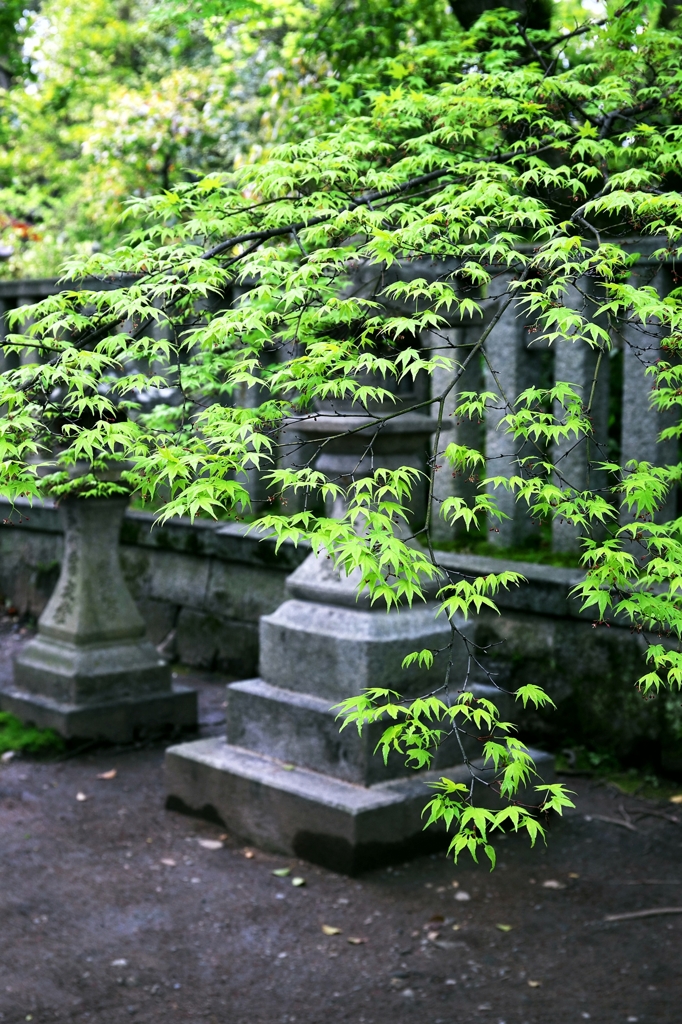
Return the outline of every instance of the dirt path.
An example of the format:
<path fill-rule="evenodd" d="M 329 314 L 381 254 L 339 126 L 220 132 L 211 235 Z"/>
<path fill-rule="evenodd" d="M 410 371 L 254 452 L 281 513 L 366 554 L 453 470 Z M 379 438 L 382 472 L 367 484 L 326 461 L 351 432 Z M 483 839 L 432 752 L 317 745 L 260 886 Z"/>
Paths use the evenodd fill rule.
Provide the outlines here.
<path fill-rule="evenodd" d="M 514 838 L 497 841 L 499 868 L 492 874 L 465 861 L 457 868 L 440 855 L 351 880 L 288 858 L 253 853 L 228 837 L 222 849 L 206 849 L 199 841 L 220 838 L 221 828 L 165 811 L 161 770 L 163 750 L 96 750 L 55 764 L 20 758 L 0 767 L 0 1019 L 5 1024 L 56 1022 L 182 1024 L 204 1021 L 226 1024 L 333 1024 L 414 1024 L 565 1024 L 577 1022 L 676 1024 L 681 1016 L 680 946 L 682 914 L 606 923 L 605 915 L 666 906 L 682 907 L 682 825 L 660 817 L 639 817 L 633 812 L 670 810 L 579 779 L 577 811 L 552 826 L 548 847 L 533 850 Z M 219 731 L 223 690 L 218 680 L 198 676 L 206 731 Z M 631 812 L 637 832 L 595 817 L 620 817 L 619 804 Z M 290 878 L 271 874 L 280 867 L 292 867 Z M 101 781 L 96 775 L 116 769 L 116 777 Z M 290 884 L 293 874 L 306 878 L 303 887 Z M 323 924 L 342 930 L 336 935 L 323 934 Z"/>

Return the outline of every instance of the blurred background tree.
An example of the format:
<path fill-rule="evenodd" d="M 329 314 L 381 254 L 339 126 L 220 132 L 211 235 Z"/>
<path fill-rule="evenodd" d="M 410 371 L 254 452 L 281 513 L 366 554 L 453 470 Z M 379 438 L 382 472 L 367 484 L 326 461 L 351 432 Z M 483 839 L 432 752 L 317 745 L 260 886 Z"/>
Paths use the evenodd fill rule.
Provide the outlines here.
<path fill-rule="evenodd" d="M 246 160 L 262 159 L 273 142 L 309 135 L 335 123 L 348 109 L 347 100 L 380 58 L 451 30 L 458 25 L 444 0 L 373 0 L 309 3 L 290 0 L 207 0 L 202 4 L 177 0 L 155 3 L 144 0 L 46 0 L 31 7 L 20 0 L 4 0 L 0 8 L 0 246 L 6 258 L 0 265 L 0 277 L 36 277 L 56 275 L 66 255 L 116 245 L 123 233 L 119 220 L 127 196 L 144 197 L 215 169 L 226 171 Z M 335 102 L 340 87 L 343 103 Z"/>
<path fill-rule="evenodd" d="M 600 0 L 412 0 L 133 0 L 0 0 L 0 257 L 0 278 L 56 276 L 66 256 L 114 246 L 125 233 L 120 218 L 127 197 L 143 198 L 215 170 L 228 171 L 244 162 L 264 159 L 273 143 L 310 137 L 362 112 L 375 90 L 406 83 L 412 73 L 404 57 L 412 47 L 470 28 L 482 12 L 501 6 L 513 10 L 529 27 L 569 32 L 588 15 L 601 16 Z M 668 25 L 675 7 L 671 3 L 651 0 L 651 16 Z M 409 85 L 428 87 L 422 60 Z M 434 74 L 442 81 L 443 69 L 434 57 Z M 382 58 L 400 57 L 392 70 Z"/>
<path fill-rule="evenodd" d="M 235 47 L 222 34 L 200 20 L 186 21 L 178 29 L 158 5 L 100 0 L 48 0 L 35 12 L 2 11 L 13 32 L 3 36 L 8 56 L 0 55 L 0 63 L 6 67 L 1 95 L 0 206 L 1 245 L 14 253 L 4 262 L 3 276 L 34 277 L 54 275 L 67 253 L 113 245 L 120 237 L 119 217 L 126 197 L 148 195 L 214 168 L 229 169 L 240 155 L 248 150 L 259 123 L 259 112 L 253 98 L 262 86 L 263 63 L 257 60 L 257 39 L 250 48 L 248 32 Z"/>

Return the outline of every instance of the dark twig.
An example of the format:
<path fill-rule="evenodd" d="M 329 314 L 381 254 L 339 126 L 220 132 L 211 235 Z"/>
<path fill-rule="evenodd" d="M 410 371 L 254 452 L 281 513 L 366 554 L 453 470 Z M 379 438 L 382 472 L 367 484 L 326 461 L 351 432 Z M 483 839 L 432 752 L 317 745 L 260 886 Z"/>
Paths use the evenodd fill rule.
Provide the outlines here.
<path fill-rule="evenodd" d="M 606 922 L 615 922 L 625 920 L 643 918 L 662 915 L 677 914 L 682 913 L 682 907 L 663 907 L 659 908 L 653 908 L 618 914 L 614 914 L 606 915 L 603 920 Z"/>

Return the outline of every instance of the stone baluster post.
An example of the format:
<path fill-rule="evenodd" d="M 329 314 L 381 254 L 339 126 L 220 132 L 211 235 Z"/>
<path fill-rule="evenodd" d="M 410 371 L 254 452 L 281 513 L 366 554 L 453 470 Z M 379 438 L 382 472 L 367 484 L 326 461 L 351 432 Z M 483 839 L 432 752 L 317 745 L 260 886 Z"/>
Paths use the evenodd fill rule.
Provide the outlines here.
<path fill-rule="evenodd" d="M 269 468 L 274 468 L 276 457 L 273 453 L 273 461 L 270 465 L 266 460 L 261 467 L 252 466 L 246 467 L 238 474 L 238 479 L 248 493 L 252 503 L 252 514 L 261 512 L 270 493 L 265 475 Z M 256 408 L 267 399 L 268 391 L 266 384 L 258 384 L 250 386 L 239 384 L 229 402 L 235 406 L 246 408 Z M 238 306 L 242 296 L 248 292 L 248 287 L 233 286 L 230 290 L 229 297 L 226 301 L 226 306 Z M 264 351 L 261 355 L 261 365 L 274 360 L 274 356 Z"/>
<path fill-rule="evenodd" d="M 659 442 L 660 431 L 674 422 L 674 413 L 660 413 L 651 406 L 653 379 L 646 371 L 661 357 L 661 339 L 664 333 L 658 321 L 644 325 L 630 318 L 620 329 L 623 345 L 623 371 L 621 461 L 623 467 L 630 460 L 646 461 L 659 466 L 674 464 L 678 461 L 678 442 L 674 439 Z M 633 274 L 635 284 L 652 284 L 662 296 L 673 287 L 670 269 L 666 265 L 657 269 L 656 264 L 642 262 Z M 658 521 L 665 521 L 675 516 L 676 492 L 673 488 L 656 517 Z M 621 525 L 633 521 L 632 513 L 623 507 L 620 513 Z"/>
<path fill-rule="evenodd" d="M 486 411 L 485 434 L 486 472 L 488 476 L 512 477 L 520 474 L 519 458 L 533 453 L 532 447 L 515 441 L 504 429 L 500 422 L 513 410 L 517 398 L 531 383 L 538 384 L 539 348 L 529 349 L 531 339 L 526 330 L 526 317 L 516 302 L 512 302 L 487 339 L 486 346 L 487 361 L 484 372 L 485 389 L 496 393 L 499 399 L 495 406 Z M 501 487 L 490 487 L 498 506 L 507 518 L 489 522 L 489 541 L 500 547 L 511 547 L 526 544 L 538 534 L 538 524 L 533 522 L 525 505 L 517 502 L 513 493 Z M 505 273 L 493 286 L 502 303 L 506 297 L 504 286 L 509 277 Z"/>
<path fill-rule="evenodd" d="M 482 451 L 484 446 L 484 432 L 481 424 L 468 418 L 457 419 L 454 414 L 462 393 L 480 391 L 482 387 L 482 369 L 480 357 L 474 357 L 445 399 L 443 422 L 447 429 L 441 435 L 435 458 L 431 534 L 435 544 L 454 540 L 467 532 L 462 523 L 451 527 L 441 513 L 442 504 L 448 497 L 461 497 L 470 504 L 478 492 L 477 475 L 467 476 L 461 473 L 455 474 L 450 463 L 444 456 L 445 449 L 452 442 Z M 475 344 L 482 328 L 481 326 L 449 327 L 438 332 L 426 332 L 422 337 L 423 347 L 434 349 L 460 363 L 464 361 L 470 350 L 470 346 Z M 435 401 L 446 391 L 460 368 L 456 365 L 452 370 L 438 369 L 431 376 L 431 394 Z M 438 408 L 434 406 L 432 415 L 436 415 Z"/>
<path fill-rule="evenodd" d="M 4 344 L 6 338 L 9 332 L 9 327 L 7 323 L 7 315 L 11 307 L 10 301 L 4 296 L 0 296 L 0 344 Z M 11 356 L 4 350 L 0 352 L 0 372 L 4 372 L 12 367 L 12 361 Z"/>
<path fill-rule="evenodd" d="M 553 462 L 557 469 L 556 482 L 558 486 L 579 490 L 604 491 L 608 482 L 606 473 L 596 468 L 596 464 L 608 460 L 608 441 L 610 357 L 608 350 L 601 351 L 580 340 L 576 341 L 567 338 L 555 344 L 554 359 L 554 376 L 556 381 L 568 382 L 576 385 L 585 407 L 589 407 L 589 414 L 592 425 L 592 436 L 578 439 L 573 434 L 553 447 Z M 581 552 L 581 528 L 556 518 L 552 523 L 552 544 L 554 551 Z M 598 287 L 592 280 L 582 280 L 579 289 L 572 288 L 567 298 L 568 304 L 590 318 L 590 303 L 601 301 Z M 563 414 L 558 402 L 553 411 L 558 419 Z M 592 534 L 599 534 L 599 527 L 595 525 Z"/>
<path fill-rule="evenodd" d="M 22 366 L 44 361 L 38 349 L 29 347 L 27 343 L 27 348 L 17 354 Z M 16 307 L 29 306 L 40 300 L 41 296 L 21 296 L 16 304 Z M 33 316 L 14 328 L 14 333 L 22 333 L 28 335 L 29 328 L 34 322 Z"/>

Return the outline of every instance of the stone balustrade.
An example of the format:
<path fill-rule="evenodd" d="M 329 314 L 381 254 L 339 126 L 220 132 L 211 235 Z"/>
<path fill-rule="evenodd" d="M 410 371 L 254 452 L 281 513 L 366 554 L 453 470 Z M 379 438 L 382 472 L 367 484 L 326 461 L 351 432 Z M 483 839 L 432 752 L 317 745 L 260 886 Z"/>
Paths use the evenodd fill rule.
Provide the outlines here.
<path fill-rule="evenodd" d="M 625 464 L 633 458 L 663 465 L 676 461 L 676 442 L 658 442 L 658 435 L 670 420 L 650 407 L 651 384 L 646 370 L 659 356 L 662 331 L 654 324 L 644 328 L 630 321 L 611 328 L 611 350 L 603 355 L 583 342 L 561 342 L 550 347 L 514 304 L 506 311 L 486 341 L 486 358 L 475 358 L 448 397 L 445 410 L 446 427 L 435 462 L 433 533 L 436 543 L 456 540 L 462 529 L 449 526 L 438 514 L 442 501 L 453 494 L 472 499 L 483 475 L 511 477 L 519 472 L 519 459 L 533 452 L 530 445 L 521 448 L 499 425 L 522 391 L 531 386 L 548 387 L 556 380 L 573 382 L 589 405 L 594 434 L 588 439 L 563 441 L 549 454 L 557 468 L 556 482 L 572 488 L 606 490 L 609 480 L 596 464 L 607 459 Z M 337 402 L 288 427 L 282 434 L 282 461 L 291 466 L 316 463 L 326 474 L 344 484 L 364 474 L 369 467 L 406 465 L 425 470 L 433 421 L 422 406 L 417 414 L 409 412 L 410 403 L 428 398 L 429 381 L 416 382 L 408 393 L 397 392 L 397 408 L 402 405 L 408 410 L 403 420 L 393 421 L 372 440 L 372 418 L 368 417 L 368 429 L 349 438 L 329 439 L 343 433 L 345 417 L 356 419 L 362 411 Z M 482 316 L 464 321 L 453 319 L 442 331 L 425 333 L 420 344 L 462 361 L 496 311 L 509 284 L 510 272 L 500 269 L 481 304 Z M 497 486 L 494 493 L 506 519 L 488 524 L 488 541 L 501 549 L 527 547 L 538 538 L 539 526 L 511 493 Z M 0 282 L 0 314 L 57 292 L 58 284 L 52 280 Z M 662 295 L 672 287 L 671 269 L 651 257 L 656 241 L 636 239 L 631 244 L 644 251 L 632 274 L 634 283 L 653 285 Z M 480 449 L 486 455 L 486 470 L 470 477 L 454 476 L 442 453 L 450 441 Z M 483 423 L 453 416 L 461 393 L 483 389 L 497 393 L 500 400 L 488 409 Z M 588 279 L 577 282 L 567 301 L 585 316 L 600 300 L 598 282 Z M 561 552 L 580 551 L 579 531 L 573 526 L 558 519 L 551 526 L 553 550 Z M 261 473 L 249 468 L 246 486 L 257 508 L 267 496 Z M 434 398 L 446 388 L 452 373 L 439 369 L 429 383 Z M 410 276 L 440 274 L 443 266 L 413 263 L 404 271 Z M 263 389 L 253 389 L 234 400 L 252 404 L 261 401 Z M 369 267 L 360 271 L 360 283 L 365 292 L 373 286 Z M 425 490 L 415 496 L 416 519 L 423 518 Z M 672 514 L 677 495 L 671 494 L 661 516 Z M 113 283 L 88 282 L 87 287 L 114 287 Z M 0 315 L 0 331 L 7 332 L 4 317 Z M 290 496 L 293 509 L 300 496 Z"/>
<path fill-rule="evenodd" d="M 582 341 L 562 341 L 549 346 L 533 322 L 514 304 L 505 312 L 488 337 L 485 356 L 470 365 L 448 397 L 446 411 L 453 429 L 441 441 L 434 490 L 434 535 L 439 542 L 457 540 L 458 531 L 439 520 L 440 503 L 450 494 L 471 498 L 479 484 L 452 474 L 442 452 L 450 441 L 476 448 L 485 454 L 487 467 L 476 475 L 511 477 L 520 473 L 522 458 L 533 453 L 550 457 L 556 468 L 556 482 L 562 487 L 606 493 L 610 480 L 598 464 L 607 460 L 625 466 L 631 460 L 647 461 L 657 466 L 677 463 L 677 441 L 659 441 L 659 434 L 672 420 L 650 407 L 652 381 L 646 370 L 660 357 L 663 329 L 655 324 L 642 325 L 627 317 L 621 322 L 608 324 L 602 315 L 600 324 L 608 328 L 612 347 L 603 353 Z M 529 387 L 550 388 L 556 380 L 574 384 L 588 409 L 593 429 L 590 438 L 568 438 L 546 454 L 529 444 L 521 445 L 501 428 L 501 421 L 512 409 L 520 394 Z M 508 285 L 509 274 L 502 270 L 490 286 L 488 298 L 480 300 L 482 314 L 478 323 L 470 321 L 427 334 L 422 340 L 425 347 L 446 352 L 460 362 L 497 310 Z M 493 488 L 498 506 L 506 516 L 500 523 L 490 522 L 487 540 L 501 549 L 532 546 L 540 525 L 531 521 L 525 504 L 516 502 L 512 494 L 500 486 Z M 652 258 L 658 240 L 634 239 L 624 247 L 644 250 L 632 273 L 632 284 L 654 286 L 662 296 L 673 287 L 671 267 Z M 460 393 L 482 389 L 498 394 L 498 401 L 489 406 L 482 425 L 452 416 Z M 591 320 L 603 297 L 597 280 L 586 278 L 575 283 L 566 303 Z M 556 552 L 580 552 L 580 533 L 576 527 L 557 518 L 551 525 L 551 547 Z M 447 386 L 453 374 L 439 370 L 432 378 L 432 395 L 436 398 Z M 671 492 L 659 515 L 662 520 L 675 514 L 676 493 Z M 621 513 L 621 523 L 628 522 L 628 513 Z"/>

